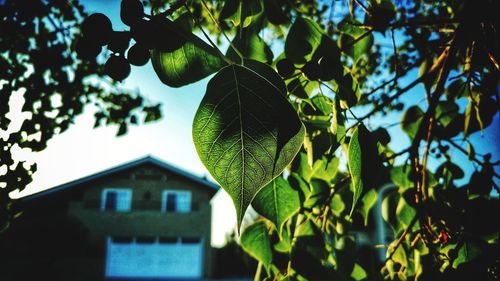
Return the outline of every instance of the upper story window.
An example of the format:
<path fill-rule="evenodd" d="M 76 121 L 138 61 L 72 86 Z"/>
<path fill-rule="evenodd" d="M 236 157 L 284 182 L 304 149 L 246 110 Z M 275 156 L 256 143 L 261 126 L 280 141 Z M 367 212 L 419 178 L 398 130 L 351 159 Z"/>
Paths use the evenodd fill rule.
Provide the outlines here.
<path fill-rule="evenodd" d="M 171 212 L 186 213 L 191 211 L 191 192 L 189 191 L 171 190 L 167 190 L 162 192 L 162 212 Z"/>
<path fill-rule="evenodd" d="M 125 188 L 107 188 L 102 191 L 101 206 L 101 210 L 113 211 L 122 212 L 127 212 L 131 210 L 132 194 L 132 190 Z"/>

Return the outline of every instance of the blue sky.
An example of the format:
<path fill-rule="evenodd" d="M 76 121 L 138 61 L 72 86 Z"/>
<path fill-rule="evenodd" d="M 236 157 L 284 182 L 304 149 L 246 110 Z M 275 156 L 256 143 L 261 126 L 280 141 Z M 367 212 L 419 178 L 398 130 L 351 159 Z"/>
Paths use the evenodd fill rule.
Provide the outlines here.
<path fill-rule="evenodd" d="M 161 102 L 164 117 L 160 121 L 147 125 L 131 126 L 127 135 L 116 138 L 117 127 L 112 126 L 93 129 L 94 119 L 93 115 L 95 108 L 88 106 L 84 114 L 78 117 L 68 131 L 55 137 L 50 141 L 46 150 L 31 156 L 26 154 L 25 157 L 37 162 L 39 171 L 34 175 L 34 182 L 27 187 L 24 194 L 31 193 L 70 181 L 146 155 L 150 154 L 200 176 L 209 175 L 197 156 L 191 137 L 191 128 L 194 115 L 203 96 L 208 78 L 197 83 L 176 89 L 165 86 L 156 76 L 149 62 L 145 67 L 132 67 L 131 75 L 122 86 L 134 90 L 139 90 L 146 99 L 154 103 Z M 215 224 L 213 235 L 217 246 L 221 244 L 225 232 L 234 229 L 235 221 L 234 208 L 224 192 L 217 194 L 213 204 Z M 499 159 L 498 140 L 500 119 L 497 113 L 493 127 L 482 134 L 476 133 L 471 139 L 479 144 L 475 150 L 479 154 L 493 151 L 493 162 Z M 122 24 L 119 18 L 119 0 L 88 0 L 83 2 L 89 13 L 102 12 L 111 18 L 115 30 L 127 30 L 126 26 Z M 399 126 L 395 126 L 390 129 L 392 136 L 391 146 L 398 152 L 409 143 L 408 137 L 400 132 Z M 472 163 L 463 155 L 452 147 L 450 152 L 462 168 L 470 173 L 473 169 Z M 405 95 L 403 101 L 413 103 L 421 98 L 422 87 L 418 86 L 412 92 Z M 384 122 L 397 122 L 400 117 L 396 114 L 394 117 L 384 118 Z M 380 119 L 375 118 L 368 124 L 377 124 Z M 438 162 L 432 161 L 431 166 L 436 166 Z M 410 82 L 403 79 L 401 85 Z"/>

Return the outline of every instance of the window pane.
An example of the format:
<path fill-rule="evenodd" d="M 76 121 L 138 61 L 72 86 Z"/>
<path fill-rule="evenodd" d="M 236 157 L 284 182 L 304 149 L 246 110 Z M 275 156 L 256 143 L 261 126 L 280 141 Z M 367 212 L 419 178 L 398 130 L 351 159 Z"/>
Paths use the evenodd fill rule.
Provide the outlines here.
<path fill-rule="evenodd" d="M 113 211 L 117 209 L 117 193 L 112 191 L 108 191 L 106 194 L 105 209 L 106 210 L 113 210 Z"/>
<path fill-rule="evenodd" d="M 126 190 L 121 190 L 117 192 L 117 197 L 116 210 L 119 211 L 130 211 L 131 201 L 131 193 Z"/>
<path fill-rule="evenodd" d="M 191 193 L 189 192 L 179 192 L 177 193 L 178 197 L 177 196 L 178 202 L 177 211 L 180 212 L 189 212 L 191 209 Z"/>
<path fill-rule="evenodd" d="M 176 194 L 174 193 L 167 193 L 166 200 L 166 211 L 169 212 L 175 212 L 176 210 L 177 205 L 176 198 Z"/>

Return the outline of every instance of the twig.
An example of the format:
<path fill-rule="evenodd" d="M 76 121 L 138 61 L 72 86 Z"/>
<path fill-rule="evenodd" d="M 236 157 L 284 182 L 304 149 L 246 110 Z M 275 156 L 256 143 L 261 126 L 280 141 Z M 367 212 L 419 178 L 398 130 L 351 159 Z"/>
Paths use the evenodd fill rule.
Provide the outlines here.
<path fill-rule="evenodd" d="M 224 31 L 221 27 L 219 23 L 215 18 L 207 5 L 205 0 L 201 0 L 201 2 L 204 7 L 209 15 L 211 19 L 216 25 L 220 31 L 226 39 L 230 45 L 230 46 L 240 58 L 243 63 L 244 55 L 237 49 Z"/>
<path fill-rule="evenodd" d="M 394 32 L 394 28 L 392 28 L 391 31 L 391 35 L 393 48 L 394 52 L 395 64 L 395 73 L 394 86 L 395 88 L 398 83 L 399 72 L 399 65 L 397 48 L 396 46 Z"/>
<path fill-rule="evenodd" d="M 372 15 L 371 13 L 365 5 L 358 0 L 354 0 L 364 11 L 365 13 L 371 17 Z"/>
<path fill-rule="evenodd" d="M 217 49 L 217 51 L 219 55 L 226 63 L 230 64 L 234 64 L 234 62 L 232 61 L 223 54 L 218 47 L 211 39 L 207 33 L 205 31 L 200 23 L 192 13 L 186 3 L 185 6 L 185 7 L 188 13 L 193 19 L 195 23 L 200 29 L 204 36 L 209 42 L 216 51 Z"/>
<path fill-rule="evenodd" d="M 407 235 L 410 231 L 413 226 L 416 222 L 418 217 L 419 216 L 415 215 L 412 220 L 398 240 L 393 248 L 392 252 L 389 255 L 384 262 L 385 265 L 389 260 L 391 260 L 393 256 L 399 247 L 401 246 L 405 239 Z"/>

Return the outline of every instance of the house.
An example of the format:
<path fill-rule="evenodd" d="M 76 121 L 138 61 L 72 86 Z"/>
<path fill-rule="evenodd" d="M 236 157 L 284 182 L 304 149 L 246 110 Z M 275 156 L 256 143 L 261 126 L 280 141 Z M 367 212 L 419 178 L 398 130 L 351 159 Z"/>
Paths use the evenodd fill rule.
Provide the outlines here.
<path fill-rule="evenodd" d="M 23 215 L 13 223 L 12 228 L 0 242 L 0 275 L 3 280 L 60 280 L 112 280 L 116 279 L 139 280 L 154 278 L 158 280 L 198 280 L 210 277 L 213 271 L 211 241 L 211 209 L 210 200 L 220 186 L 149 156 L 22 198 Z"/>

